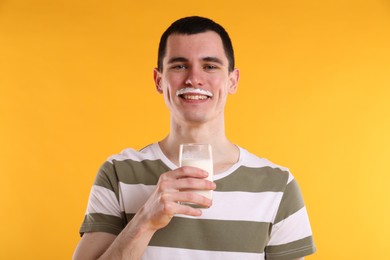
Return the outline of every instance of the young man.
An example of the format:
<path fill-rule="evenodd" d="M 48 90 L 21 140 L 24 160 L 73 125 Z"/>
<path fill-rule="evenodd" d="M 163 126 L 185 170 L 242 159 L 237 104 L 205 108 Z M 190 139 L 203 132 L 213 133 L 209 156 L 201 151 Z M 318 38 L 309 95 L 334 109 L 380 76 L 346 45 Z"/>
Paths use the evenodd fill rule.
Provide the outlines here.
<path fill-rule="evenodd" d="M 158 59 L 158 68 L 153 72 L 157 91 L 163 95 L 170 112 L 170 133 L 162 141 L 150 145 L 140 151 L 129 149 L 111 157 L 102 165 L 91 191 L 85 218 L 80 230 L 82 237 L 74 255 L 74 259 L 233 259 L 299 259 L 315 251 L 310 226 L 304 204 L 296 182 L 288 170 L 256 156 L 229 141 L 225 135 L 224 108 L 228 95 L 236 92 L 240 72 L 234 67 L 234 54 L 229 36 L 222 27 L 209 19 L 198 17 L 187 17 L 174 22 L 161 37 Z M 178 167 L 179 147 L 183 143 L 209 143 L 213 146 L 214 182 L 204 180 L 208 173 L 193 167 Z M 214 190 L 212 201 L 190 190 Z M 203 205 L 204 209 L 194 208 L 179 202 L 187 202 Z"/>

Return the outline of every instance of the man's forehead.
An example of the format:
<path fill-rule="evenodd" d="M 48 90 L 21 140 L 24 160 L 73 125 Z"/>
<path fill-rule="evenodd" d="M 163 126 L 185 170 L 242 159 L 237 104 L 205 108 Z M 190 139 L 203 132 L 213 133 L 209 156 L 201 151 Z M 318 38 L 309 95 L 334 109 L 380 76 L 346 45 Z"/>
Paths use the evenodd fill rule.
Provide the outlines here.
<path fill-rule="evenodd" d="M 181 57 L 186 58 L 186 56 L 195 55 L 200 55 L 199 59 L 200 58 L 210 57 L 214 57 L 218 58 L 222 60 L 227 59 L 223 46 L 222 40 L 218 34 L 212 31 L 202 32 L 204 33 L 190 34 L 172 34 L 168 37 L 167 41 L 167 45 L 165 58 L 171 59 L 173 57 Z"/>
<path fill-rule="evenodd" d="M 167 39 L 167 44 L 181 42 L 191 42 L 195 41 L 197 42 L 212 43 L 220 45 L 223 47 L 223 45 L 221 37 L 216 32 L 212 31 L 207 31 L 205 32 L 198 33 L 192 34 L 188 34 L 174 33 L 170 35 Z"/>

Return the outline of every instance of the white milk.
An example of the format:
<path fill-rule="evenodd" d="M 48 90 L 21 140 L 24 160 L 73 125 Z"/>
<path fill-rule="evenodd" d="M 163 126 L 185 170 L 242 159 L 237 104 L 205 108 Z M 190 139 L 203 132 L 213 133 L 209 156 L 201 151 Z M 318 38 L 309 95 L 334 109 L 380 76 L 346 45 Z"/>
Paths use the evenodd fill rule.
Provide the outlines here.
<path fill-rule="evenodd" d="M 213 163 L 211 159 L 201 159 L 184 158 L 181 162 L 181 166 L 189 166 L 196 167 L 208 172 L 209 175 L 206 179 L 210 181 L 213 181 Z M 204 196 L 210 199 L 212 199 L 212 190 L 202 191 L 198 190 L 200 191 L 193 191 Z"/>

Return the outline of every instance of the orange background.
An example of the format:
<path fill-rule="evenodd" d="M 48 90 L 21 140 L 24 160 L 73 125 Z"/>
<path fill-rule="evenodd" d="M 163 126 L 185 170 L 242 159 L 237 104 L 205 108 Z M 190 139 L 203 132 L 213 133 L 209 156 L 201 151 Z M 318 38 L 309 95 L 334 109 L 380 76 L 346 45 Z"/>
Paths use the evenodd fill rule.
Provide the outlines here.
<path fill-rule="evenodd" d="M 249 1 L 230 2 L 223 0 L 190 2 L 176 1 L 113 1 L 39 0 L 13 1 L 1 0 L 0 5 L 0 153 L 1 177 L 0 201 L 1 213 L 0 259 L 70 259 L 79 238 L 78 232 L 86 207 L 89 191 L 98 168 L 107 157 L 127 147 L 139 148 L 163 138 L 168 133 L 168 112 L 161 96 L 154 89 L 152 71 L 156 64 L 157 46 L 161 33 L 175 19 L 189 15 L 207 16 L 224 25 L 231 35 L 236 50 L 237 66 L 242 70 L 238 93 L 229 97 L 226 116 L 227 133 L 231 140 L 259 155 L 290 168 L 300 183 L 309 212 L 318 252 L 307 258 L 315 260 L 342 259 L 383 259 L 390 254 L 388 235 L 390 231 L 389 186 L 390 178 L 390 2 L 385 0 Z"/>

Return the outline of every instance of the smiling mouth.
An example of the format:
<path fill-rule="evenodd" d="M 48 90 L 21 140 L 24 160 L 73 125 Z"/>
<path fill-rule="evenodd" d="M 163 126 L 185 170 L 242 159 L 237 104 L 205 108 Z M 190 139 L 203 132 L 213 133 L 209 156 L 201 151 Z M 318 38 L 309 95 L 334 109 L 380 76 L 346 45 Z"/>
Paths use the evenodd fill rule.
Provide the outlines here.
<path fill-rule="evenodd" d="M 209 91 L 197 88 L 186 87 L 186 88 L 179 89 L 176 93 L 176 96 L 180 97 L 187 100 L 204 100 L 212 97 L 214 95 Z"/>

